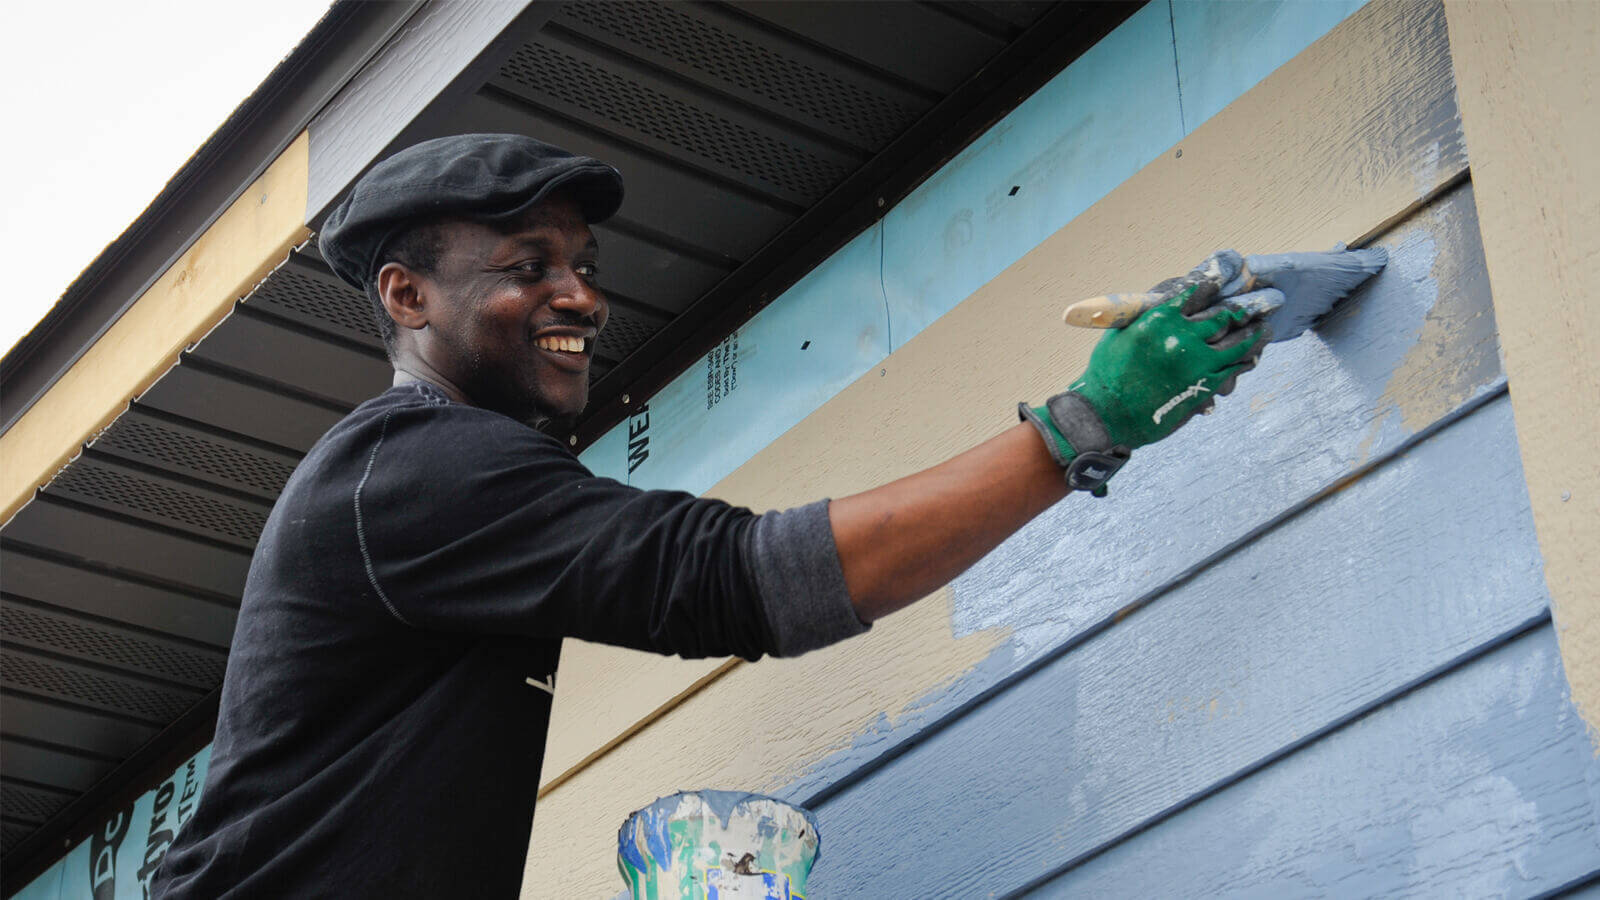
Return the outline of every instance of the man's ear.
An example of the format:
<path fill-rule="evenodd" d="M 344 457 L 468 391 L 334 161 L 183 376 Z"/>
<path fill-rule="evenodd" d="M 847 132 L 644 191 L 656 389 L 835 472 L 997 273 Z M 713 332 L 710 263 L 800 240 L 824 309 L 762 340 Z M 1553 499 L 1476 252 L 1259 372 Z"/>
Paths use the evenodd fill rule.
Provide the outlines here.
<path fill-rule="evenodd" d="M 401 263 L 390 261 L 380 269 L 377 278 L 377 288 L 381 302 L 392 319 L 400 326 L 415 330 L 426 326 L 428 319 L 427 303 L 418 274 Z"/>

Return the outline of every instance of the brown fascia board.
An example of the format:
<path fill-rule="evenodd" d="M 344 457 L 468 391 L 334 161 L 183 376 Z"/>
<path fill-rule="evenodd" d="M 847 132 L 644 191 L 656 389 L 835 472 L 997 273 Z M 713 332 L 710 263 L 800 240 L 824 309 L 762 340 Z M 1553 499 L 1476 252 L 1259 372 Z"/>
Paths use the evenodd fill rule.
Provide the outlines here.
<path fill-rule="evenodd" d="M 190 158 L 135 221 L 74 280 L 48 312 L 0 361 L 0 431 L 6 430 L 44 393 L 268 166 L 304 130 L 311 119 L 423 4 L 422 0 L 372 2 L 337 0 L 309 32 Z"/>

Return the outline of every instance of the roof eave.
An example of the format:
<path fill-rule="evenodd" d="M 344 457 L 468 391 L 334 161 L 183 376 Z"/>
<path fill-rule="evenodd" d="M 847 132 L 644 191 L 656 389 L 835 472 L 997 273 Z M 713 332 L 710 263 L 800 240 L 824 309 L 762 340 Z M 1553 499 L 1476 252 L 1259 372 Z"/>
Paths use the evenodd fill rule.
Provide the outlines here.
<path fill-rule="evenodd" d="M 0 359 L 0 430 L 8 429 L 103 333 L 304 129 L 310 120 L 423 4 L 422 0 L 388 3 L 337 0 L 305 36 L 174 175 L 144 211 L 83 270 L 41 320 Z"/>

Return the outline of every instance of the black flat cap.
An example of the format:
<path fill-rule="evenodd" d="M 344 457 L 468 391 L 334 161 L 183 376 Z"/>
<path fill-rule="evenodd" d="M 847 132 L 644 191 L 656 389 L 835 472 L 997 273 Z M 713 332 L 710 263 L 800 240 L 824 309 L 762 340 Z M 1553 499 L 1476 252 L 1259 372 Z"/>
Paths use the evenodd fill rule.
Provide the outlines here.
<path fill-rule="evenodd" d="M 466 134 L 427 140 L 394 154 L 367 171 L 325 221 L 319 236 L 319 249 L 335 273 L 358 289 L 364 287 L 385 244 L 414 223 L 453 216 L 491 223 L 513 219 L 529 210 L 558 187 L 571 188 L 587 221 L 594 223 L 610 217 L 621 205 L 623 194 L 622 176 L 616 169 L 595 159 L 574 154 L 525 136 L 510 134 Z"/>

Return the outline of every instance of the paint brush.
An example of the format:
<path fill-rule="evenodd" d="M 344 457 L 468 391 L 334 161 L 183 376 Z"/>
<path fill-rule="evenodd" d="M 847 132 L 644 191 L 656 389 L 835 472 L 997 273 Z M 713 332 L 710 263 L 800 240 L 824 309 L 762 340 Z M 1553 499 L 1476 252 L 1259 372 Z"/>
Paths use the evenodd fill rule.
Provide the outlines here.
<path fill-rule="evenodd" d="M 1339 247 L 1332 251 L 1253 255 L 1245 257 L 1233 250 L 1218 251 L 1181 281 L 1209 280 L 1219 284 L 1220 301 L 1262 315 L 1272 331 L 1270 341 L 1282 341 L 1297 337 L 1386 264 L 1388 254 L 1381 248 L 1350 250 Z M 1145 311 L 1171 299 L 1175 292 L 1165 284 L 1150 292 L 1112 294 L 1080 301 L 1066 308 L 1062 319 L 1071 326 L 1106 329 L 1124 327 Z"/>

